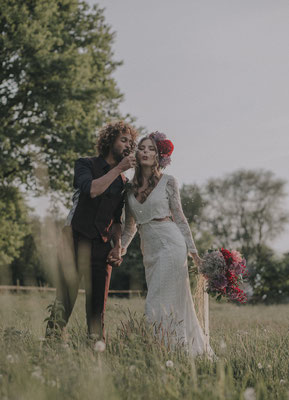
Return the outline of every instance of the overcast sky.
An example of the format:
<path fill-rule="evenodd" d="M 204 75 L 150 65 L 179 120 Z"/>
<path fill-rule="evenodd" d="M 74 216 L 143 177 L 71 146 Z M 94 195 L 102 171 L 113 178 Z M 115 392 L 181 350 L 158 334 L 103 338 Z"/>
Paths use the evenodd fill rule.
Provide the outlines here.
<path fill-rule="evenodd" d="M 125 61 L 114 75 L 125 98 L 120 111 L 137 117 L 137 124 L 144 126 L 150 131 L 157 130 L 165 132 L 175 145 L 172 165 L 166 170 L 177 177 L 179 183 L 205 183 L 210 177 L 220 177 L 239 168 L 257 169 L 262 168 L 271 170 L 278 176 L 289 182 L 289 6 L 288 0 L 145 0 L 102 0 L 98 1 L 90 0 L 90 4 L 96 3 L 105 8 L 106 20 L 117 34 L 114 45 L 115 59 Z M 276 242 L 275 248 L 284 251 L 289 249 L 289 232 Z"/>
<path fill-rule="evenodd" d="M 115 75 L 120 88 L 126 96 L 120 110 L 138 117 L 137 123 L 146 127 L 149 131 L 158 130 L 166 133 L 175 145 L 172 166 L 166 171 L 175 175 L 181 183 L 204 183 L 209 177 L 218 177 L 240 168 L 263 168 L 272 170 L 277 176 L 289 180 L 289 2 L 284 0 L 145 0 L 103 0 L 96 2 L 105 9 L 106 20 L 116 32 L 115 59 L 125 61 Z M 284 250 L 289 249 L 289 232 L 276 245 Z"/>

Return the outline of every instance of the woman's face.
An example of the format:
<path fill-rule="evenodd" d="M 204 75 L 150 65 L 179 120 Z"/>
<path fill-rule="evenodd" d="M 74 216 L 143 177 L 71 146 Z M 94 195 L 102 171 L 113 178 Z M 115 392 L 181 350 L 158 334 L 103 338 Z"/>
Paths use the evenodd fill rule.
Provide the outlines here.
<path fill-rule="evenodd" d="M 140 166 L 154 166 L 156 162 L 156 150 L 154 145 L 151 139 L 145 139 L 138 145 L 137 156 Z"/>

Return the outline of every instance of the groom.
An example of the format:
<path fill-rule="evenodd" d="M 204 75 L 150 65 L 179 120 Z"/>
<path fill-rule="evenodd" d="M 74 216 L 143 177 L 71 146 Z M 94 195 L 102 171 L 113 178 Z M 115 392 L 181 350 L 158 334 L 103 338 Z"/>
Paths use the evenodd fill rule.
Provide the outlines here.
<path fill-rule="evenodd" d="M 135 156 L 130 154 L 134 147 L 137 134 L 135 129 L 122 121 L 110 123 L 101 129 L 97 145 L 99 156 L 95 157 L 78 159 L 75 164 L 74 186 L 78 194 L 74 199 L 73 207 L 67 221 L 72 224 L 65 227 L 62 239 L 65 243 L 60 252 L 60 275 L 57 287 L 56 300 L 47 324 L 46 337 L 52 336 L 56 333 L 55 328 L 62 330 L 66 325 L 73 309 L 77 296 L 80 280 L 84 276 L 86 299 L 86 315 L 89 337 L 98 340 L 105 340 L 104 329 L 104 312 L 107 299 L 112 267 L 107 263 L 107 259 L 114 260 L 116 266 L 120 264 L 119 258 L 121 243 L 121 217 L 124 200 L 123 195 L 126 179 L 123 172 L 135 166 Z M 115 246 L 112 250 L 111 238 Z M 69 258 L 69 247 L 71 253 Z"/>

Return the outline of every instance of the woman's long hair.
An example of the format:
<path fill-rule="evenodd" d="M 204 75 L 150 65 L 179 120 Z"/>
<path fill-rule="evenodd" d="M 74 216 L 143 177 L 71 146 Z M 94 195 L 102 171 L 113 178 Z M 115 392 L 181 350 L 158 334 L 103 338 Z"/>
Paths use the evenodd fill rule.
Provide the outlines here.
<path fill-rule="evenodd" d="M 155 141 L 147 136 L 144 136 L 137 145 L 140 146 L 142 142 L 149 139 L 152 143 L 155 149 L 155 161 L 152 167 L 152 171 L 151 175 L 148 180 L 148 186 L 145 190 L 141 192 L 141 202 L 143 203 L 154 188 L 157 184 L 160 178 L 160 169 L 158 151 Z M 135 173 L 132 182 L 132 189 L 135 197 L 137 197 L 139 193 L 139 189 L 143 184 L 143 179 L 142 170 L 140 164 L 139 156 L 137 150 L 136 155 L 136 162 Z"/>

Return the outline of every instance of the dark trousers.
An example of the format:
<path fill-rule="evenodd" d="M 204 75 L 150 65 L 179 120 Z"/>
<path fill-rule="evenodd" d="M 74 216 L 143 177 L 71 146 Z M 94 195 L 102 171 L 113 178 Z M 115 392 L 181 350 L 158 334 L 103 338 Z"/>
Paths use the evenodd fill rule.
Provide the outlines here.
<path fill-rule="evenodd" d="M 88 331 L 89 335 L 95 335 L 98 340 L 105 340 L 104 323 L 104 315 L 106 303 L 108 295 L 112 267 L 106 263 L 108 254 L 111 249 L 110 242 L 104 243 L 101 238 L 91 240 L 78 235 L 74 235 L 70 227 L 64 228 L 59 257 L 60 261 L 59 275 L 57 287 L 55 307 L 52 311 L 50 320 L 48 321 L 46 334 L 49 336 L 55 326 L 55 320 L 60 330 L 66 325 L 72 312 L 77 296 L 81 279 L 84 278 L 86 301 L 86 315 Z"/>

